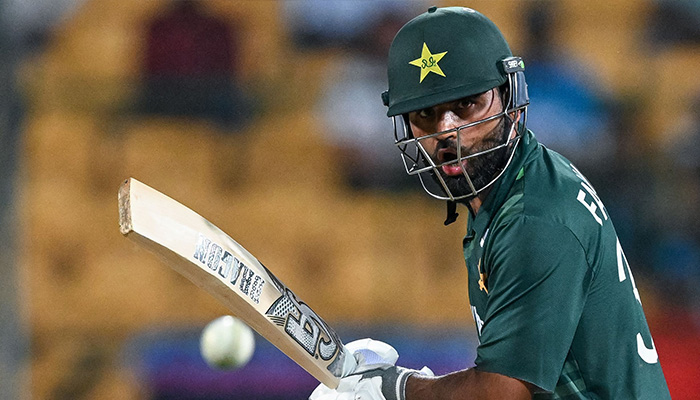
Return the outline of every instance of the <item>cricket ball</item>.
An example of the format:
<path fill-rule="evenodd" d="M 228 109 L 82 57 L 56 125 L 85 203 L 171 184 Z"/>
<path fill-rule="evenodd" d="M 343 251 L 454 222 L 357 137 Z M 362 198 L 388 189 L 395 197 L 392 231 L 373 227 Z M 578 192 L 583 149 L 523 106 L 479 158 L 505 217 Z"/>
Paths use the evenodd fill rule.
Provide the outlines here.
<path fill-rule="evenodd" d="M 204 359 L 210 367 L 217 369 L 228 370 L 242 367 L 247 364 L 253 354 L 255 346 L 255 341 L 253 331 L 242 321 L 229 315 L 218 318 L 209 323 L 204 329 L 200 338 L 200 350 Z"/>

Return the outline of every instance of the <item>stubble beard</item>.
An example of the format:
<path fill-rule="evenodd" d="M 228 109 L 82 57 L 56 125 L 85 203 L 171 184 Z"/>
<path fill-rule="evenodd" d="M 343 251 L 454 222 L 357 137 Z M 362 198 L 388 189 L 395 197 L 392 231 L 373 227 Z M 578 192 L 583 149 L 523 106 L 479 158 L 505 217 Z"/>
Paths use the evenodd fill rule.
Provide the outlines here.
<path fill-rule="evenodd" d="M 464 167 L 472 182 L 477 192 L 487 186 L 505 167 L 511 146 L 505 146 L 495 150 L 469 159 Z M 461 153 L 462 157 L 474 154 L 494 148 L 504 143 L 510 131 L 511 124 L 506 124 L 506 118 L 501 118 L 497 126 L 486 135 L 482 141 L 471 147 L 461 146 Z M 438 169 L 440 175 L 444 181 L 451 194 L 455 197 L 470 195 L 469 198 L 476 196 L 464 175 L 452 176 L 445 174 L 442 169 Z M 456 152 L 457 139 L 447 139 L 443 143 L 439 143 L 433 155 L 433 160 L 437 160 L 437 150 L 444 148 L 453 148 Z M 433 174 L 433 178 L 439 183 L 438 178 Z"/>

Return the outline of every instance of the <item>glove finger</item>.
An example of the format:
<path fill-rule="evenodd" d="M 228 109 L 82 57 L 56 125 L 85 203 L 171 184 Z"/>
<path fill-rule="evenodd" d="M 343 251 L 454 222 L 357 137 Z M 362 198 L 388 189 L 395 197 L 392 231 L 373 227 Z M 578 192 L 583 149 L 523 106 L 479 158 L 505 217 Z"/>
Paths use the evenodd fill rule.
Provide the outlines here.
<path fill-rule="evenodd" d="M 353 400 L 354 389 L 363 376 L 357 375 L 353 375 L 342 379 L 341 379 L 337 388 L 336 389 L 332 389 L 323 384 L 318 385 L 310 395 L 309 400 Z"/>
<path fill-rule="evenodd" d="M 355 395 L 354 400 L 386 400 L 385 396 L 383 395 L 381 390 L 382 384 L 382 379 L 379 375 L 371 378 L 361 380 L 358 384 L 355 389 Z"/>
<path fill-rule="evenodd" d="M 328 395 L 334 392 L 334 391 L 325 385 L 324 384 L 320 384 L 320 385 L 316 387 L 309 397 L 309 400 L 325 400 Z"/>
<path fill-rule="evenodd" d="M 361 375 L 352 375 L 341 379 L 338 386 L 335 391 L 340 392 L 352 392 L 355 387 L 362 377 Z"/>
<path fill-rule="evenodd" d="M 390 364 L 394 366 L 399 356 L 397 351 L 389 344 L 369 338 L 354 341 L 349 343 L 345 346 L 348 351 L 353 354 L 360 352 L 364 355 L 364 359 L 367 364 Z"/>
<path fill-rule="evenodd" d="M 327 393 L 320 397 L 314 398 L 309 398 L 309 400 L 354 400 L 353 398 L 353 394 L 348 392 L 339 393 L 335 391 L 334 391 Z"/>

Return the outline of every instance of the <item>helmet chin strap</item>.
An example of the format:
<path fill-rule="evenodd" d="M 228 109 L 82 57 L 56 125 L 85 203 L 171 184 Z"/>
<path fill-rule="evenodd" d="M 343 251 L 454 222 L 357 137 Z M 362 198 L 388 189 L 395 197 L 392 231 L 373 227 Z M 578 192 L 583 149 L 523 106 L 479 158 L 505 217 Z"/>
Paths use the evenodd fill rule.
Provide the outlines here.
<path fill-rule="evenodd" d="M 456 212 L 457 206 L 457 202 L 448 200 L 446 203 L 447 205 L 447 215 L 445 220 L 444 223 L 445 226 L 449 225 L 457 220 L 459 213 Z"/>

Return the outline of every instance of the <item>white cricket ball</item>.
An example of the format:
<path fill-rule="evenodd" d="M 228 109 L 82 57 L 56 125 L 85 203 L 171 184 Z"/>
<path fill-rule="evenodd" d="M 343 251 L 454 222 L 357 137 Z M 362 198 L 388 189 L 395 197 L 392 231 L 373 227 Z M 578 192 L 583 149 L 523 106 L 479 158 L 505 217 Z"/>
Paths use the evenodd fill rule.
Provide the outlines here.
<path fill-rule="evenodd" d="M 255 346 L 255 343 L 253 331 L 242 321 L 229 315 L 220 317 L 209 323 L 203 330 L 200 340 L 200 350 L 204 359 L 212 368 L 219 369 L 233 369 L 242 367 L 249 361 L 253 354 Z"/>

